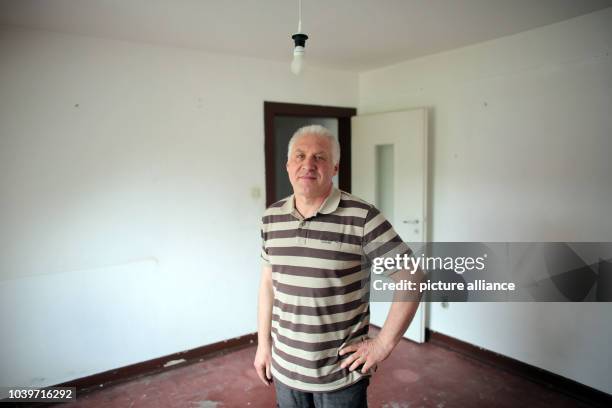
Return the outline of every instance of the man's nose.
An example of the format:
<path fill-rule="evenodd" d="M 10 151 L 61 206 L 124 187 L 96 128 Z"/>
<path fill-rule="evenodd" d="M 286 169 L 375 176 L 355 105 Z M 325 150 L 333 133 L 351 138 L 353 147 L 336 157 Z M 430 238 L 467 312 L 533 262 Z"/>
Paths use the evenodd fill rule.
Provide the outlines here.
<path fill-rule="evenodd" d="M 309 169 L 314 169 L 316 166 L 316 161 L 314 157 L 312 156 L 307 156 L 304 161 L 303 164 L 303 166 Z"/>

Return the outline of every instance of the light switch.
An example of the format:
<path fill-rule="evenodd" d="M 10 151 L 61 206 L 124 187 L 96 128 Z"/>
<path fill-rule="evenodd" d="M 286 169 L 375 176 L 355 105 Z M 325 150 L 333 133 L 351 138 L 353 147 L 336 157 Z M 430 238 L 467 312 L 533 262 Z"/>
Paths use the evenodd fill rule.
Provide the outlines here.
<path fill-rule="evenodd" d="M 255 199 L 259 199 L 261 195 L 261 191 L 259 187 L 252 187 L 250 193 L 252 198 Z"/>

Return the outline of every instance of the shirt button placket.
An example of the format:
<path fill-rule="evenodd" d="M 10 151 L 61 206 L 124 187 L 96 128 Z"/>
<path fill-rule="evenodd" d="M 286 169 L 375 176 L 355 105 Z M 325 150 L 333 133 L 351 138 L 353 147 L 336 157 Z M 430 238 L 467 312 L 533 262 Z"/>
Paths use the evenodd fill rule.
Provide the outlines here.
<path fill-rule="evenodd" d="M 302 220 L 300 220 L 298 226 L 298 233 L 299 231 L 298 238 L 299 236 L 298 241 L 300 244 L 306 244 L 307 228 L 306 221 Z"/>

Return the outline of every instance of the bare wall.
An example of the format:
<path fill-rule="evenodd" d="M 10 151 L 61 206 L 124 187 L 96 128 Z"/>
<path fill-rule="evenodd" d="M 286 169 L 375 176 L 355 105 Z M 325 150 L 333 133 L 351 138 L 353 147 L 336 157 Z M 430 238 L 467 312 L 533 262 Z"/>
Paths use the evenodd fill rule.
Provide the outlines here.
<path fill-rule="evenodd" d="M 2 28 L 0 34 L 0 301 L 0 386 L 49 385 L 256 331 L 256 297 L 259 278 L 259 221 L 265 204 L 263 100 L 347 106 L 357 106 L 357 74 L 308 67 L 299 79 L 289 72 L 290 48 L 286 64 L 268 61 L 52 33 Z"/>

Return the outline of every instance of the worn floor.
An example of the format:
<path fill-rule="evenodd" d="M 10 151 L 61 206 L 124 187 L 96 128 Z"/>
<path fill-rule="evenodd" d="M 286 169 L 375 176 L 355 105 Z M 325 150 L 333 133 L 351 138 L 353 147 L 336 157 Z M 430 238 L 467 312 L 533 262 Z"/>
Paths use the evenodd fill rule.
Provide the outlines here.
<path fill-rule="evenodd" d="M 444 348 L 430 344 L 420 345 L 404 340 L 397 347 L 390 358 L 383 363 L 375 374 L 369 388 L 368 402 L 370 407 L 399 408 L 433 407 L 438 408 L 465 407 L 556 407 L 586 407 L 577 401 L 539 385 L 494 368 Z M 182 407 L 205 408 L 238 407 L 275 407 L 275 397 L 273 387 L 266 387 L 261 383 L 252 367 L 255 345 L 232 353 L 151 376 L 142 378 L 77 397 L 74 403 L 61 405 L 62 408 L 91 407 Z"/>

